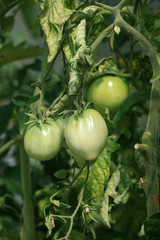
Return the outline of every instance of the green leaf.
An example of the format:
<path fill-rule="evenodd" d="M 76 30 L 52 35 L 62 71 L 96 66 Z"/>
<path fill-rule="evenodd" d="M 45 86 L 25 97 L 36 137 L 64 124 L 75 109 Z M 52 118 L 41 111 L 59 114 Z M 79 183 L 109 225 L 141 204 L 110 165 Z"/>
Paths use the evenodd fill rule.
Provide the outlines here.
<path fill-rule="evenodd" d="M 144 224 L 144 228 L 145 234 L 147 240 L 155 240 L 160 239 L 160 213 L 158 213 L 151 216 L 152 217 L 147 218 Z"/>
<path fill-rule="evenodd" d="M 65 179 L 68 173 L 68 170 L 64 169 L 62 169 L 58 170 L 58 171 L 54 173 L 54 176 L 61 179 Z"/>
<path fill-rule="evenodd" d="M 0 107 L 0 135 L 5 132 L 8 125 L 10 119 L 11 119 L 13 112 L 13 104 L 8 104 L 10 105 L 7 105 Z"/>
<path fill-rule="evenodd" d="M 28 93 L 22 92 L 20 92 L 16 95 L 26 98 L 31 98 L 31 95 Z"/>
<path fill-rule="evenodd" d="M 19 167 L 7 167 L 5 170 L 4 176 L 3 178 L 4 184 L 9 191 L 14 193 L 15 194 L 21 195 L 22 194 L 21 189 L 21 181 L 20 176 Z"/>
<path fill-rule="evenodd" d="M 60 204 L 59 200 L 53 200 L 52 202 L 55 206 L 60 207 Z"/>
<path fill-rule="evenodd" d="M 84 201 L 87 201 L 87 199 L 91 199 L 91 203 L 99 204 L 100 203 L 103 201 L 104 191 L 110 172 L 109 167 L 110 163 L 110 159 L 108 155 L 107 148 L 105 148 L 101 154 L 99 156 L 96 162 L 91 166 L 90 167 L 90 171 L 88 180 L 86 188 L 84 194 Z M 79 176 L 77 184 L 81 187 L 83 183 L 86 176 L 86 168 L 85 168 L 80 176 Z"/>
<path fill-rule="evenodd" d="M 106 147 L 109 152 L 113 152 L 117 151 L 120 147 L 120 146 L 115 140 L 110 137 L 108 137 L 107 142 L 107 143 Z"/>
<path fill-rule="evenodd" d="M 109 197 L 110 195 L 113 199 L 117 194 L 116 189 L 120 181 L 120 171 L 117 169 L 113 174 L 109 181 L 107 185 L 107 188 L 105 192 L 104 197 L 102 204 L 101 212 L 101 216 L 104 223 L 108 228 L 112 228 L 111 227 L 109 219 Z"/>
<path fill-rule="evenodd" d="M 21 107 L 26 106 L 26 101 L 19 100 L 13 99 L 12 100 L 13 104 L 16 106 Z"/>
<path fill-rule="evenodd" d="M 42 48 L 41 48 L 37 46 L 27 46 L 25 45 L 27 44 L 23 43 L 18 44 L 20 45 L 14 46 L 11 44 L 5 45 L 0 51 L 0 66 L 7 63 L 14 61 L 20 60 L 28 58 L 30 58 L 38 56 L 42 54 Z"/>
<path fill-rule="evenodd" d="M 86 20 L 84 19 L 80 21 L 80 22 L 77 26 L 77 27 L 73 29 L 72 33 L 71 33 L 67 36 L 66 37 L 63 48 L 65 55 L 69 62 L 70 71 L 69 74 L 70 79 L 68 85 L 69 91 L 69 95 L 75 95 L 82 81 L 84 74 L 84 67 L 86 64 L 86 60 L 84 57 L 84 56 L 87 52 L 86 45 Z"/>
<path fill-rule="evenodd" d="M 114 122 L 116 123 L 120 122 L 119 121 L 126 112 L 133 106 L 138 103 L 143 101 L 147 101 L 149 99 L 150 95 L 150 90 L 142 90 L 135 93 L 132 93 L 122 104 L 119 108 L 119 109 L 113 119 Z"/>
<path fill-rule="evenodd" d="M 7 12 L 17 4 L 23 0 L 0 0 L 0 16 L 4 15 L 6 12 Z"/>
<path fill-rule="evenodd" d="M 28 99 L 28 104 L 34 103 L 35 102 L 39 100 L 40 98 L 40 94 L 36 94 L 34 97 L 29 100 Z"/>
<path fill-rule="evenodd" d="M 62 40 L 62 36 L 64 25 L 68 20 L 73 12 L 76 11 L 65 7 L 64 1 L 62 0 L 57 0 L 53 1 L 51 0 L 44 1 L 40 0 L 36 0 L 36 2 L 42 10 L 40 17 L 40 22 L 43 30 L 46 36 L 46 40 L 48 44 L 49 49 L 49 53 L 48 60 L 49 62 L 53 60 L 57 53 L 59 47 Z"/>
<path fill-rule="evenodd" d="M 108 27 L 110 23 L 109 20 L 109 16 L 111 13 L 110 11 L 102 9 L 96 9 L 98 10 L 94 9 L 97 11 L 95 11 L 93 16 L 92 16 L 90 21 L 89 22 L 89 29 L 87 37 L 87 44 L 90 45 L 91 45 L 102 32 L 107 26 L 108 24 Z"/>
<path fill-rule="evenodd" d="M 152 83 L 155 81 L 160 79 L 160 71 L 159 71 L 154 75 L 153 76 L 150 81 Z"/>
<path fill-rule="evenodd" d="M 10 16 L 2 18 L 1 23 L 1 30 L 4 32 L 10 32 L 12 29 L 14 25 L 14 17 L 13 16 Z"/>
<path fill-rule="evenodd" d="M 29 119 L 27 115 L 26 116 L 26 111 L 22 111 L 24 112 L 21 112 L 17 114 L 18 118 L 19 127 L 20 133 L 21 134 L 23 134 L 25 130 L 26 126 L 25 124 L 28 120 Z"/>

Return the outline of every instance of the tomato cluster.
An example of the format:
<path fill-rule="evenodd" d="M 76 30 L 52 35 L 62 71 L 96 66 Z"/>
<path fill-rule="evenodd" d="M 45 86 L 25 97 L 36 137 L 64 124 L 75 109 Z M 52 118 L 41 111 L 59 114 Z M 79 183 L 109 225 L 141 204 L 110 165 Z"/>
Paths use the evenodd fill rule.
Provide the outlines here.
<path fill-rule="evenodd" d="M 93 102 L 95 109 L 84 109 L 80 111 L 75 111 L 75 113 L 68 118 L 64 119 L 63 117 L 58 118 L 55 122 L 52 118 L 47 118 L 43 121 L 37 121 L 36 123 L 32 123 L 27 129 L 24 139 L 24 146 L 26 151 L 30 157 L 43 161 L 53 159 L 51 158 L 55 157 L 60 150 L 63 142 L 65 147 L 70 149 L 73 156 L 79 164 L 84 164 L 87 160 L 91 164 L 95 162 L 99 155 L 103 150 L 106 144 L 107 139 L 108 135 L 108 130 L 105 122 L 102 116 L 105 114 L 105 108 L 108 108 L 111 114 L 115 113 L 121 104 L 128 95 L 128 86 L 124 79 L 118 77 L 110 76 L 105 76 L 95 80 L 88 86 L 87 91 L 87 100 Z"/>
<path fill-rule="evenodd" d="M 66 122 L 66 119 L 60 118 L 56 121 L 52 119 L 47 119 L 42 123 L 38 123 L 32 124 L 27 128 L 24 139 L 24 146 L 27 153 L 30 157 L 43 161 L 52 159 L 60 150 L 63 138 L 65 137 L 66 144 L 79 164 L 83 164 L 87 160 L 91 162 L 95 161 L 105 146 L 108 134 L 107 126 L 103 118 L 96 110 L 92 109 L 85 109 L 81 113 L 73 114 Z"/>

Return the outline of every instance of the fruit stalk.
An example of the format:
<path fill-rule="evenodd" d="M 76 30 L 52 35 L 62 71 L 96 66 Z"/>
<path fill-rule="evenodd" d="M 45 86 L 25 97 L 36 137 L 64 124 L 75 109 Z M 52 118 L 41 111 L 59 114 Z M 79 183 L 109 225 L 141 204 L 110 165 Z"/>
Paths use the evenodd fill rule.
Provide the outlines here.
<path fill-rule="evenodd" d="M 23 144 L 23 142 L 22 140 L 19 144 L 20 151 L 20 155 L 21 173 L 21 177 L 22 189 L 23 199 L 22 218 L 22 222 L 20 234 L 21 238 L 21 240 L 36 240 L 35 233 L 34 213 L 33 208 L 32 202 L 31 185 L 31 180 L 30 171 L 29 160 L 27 155 L 25 152 Z"/>

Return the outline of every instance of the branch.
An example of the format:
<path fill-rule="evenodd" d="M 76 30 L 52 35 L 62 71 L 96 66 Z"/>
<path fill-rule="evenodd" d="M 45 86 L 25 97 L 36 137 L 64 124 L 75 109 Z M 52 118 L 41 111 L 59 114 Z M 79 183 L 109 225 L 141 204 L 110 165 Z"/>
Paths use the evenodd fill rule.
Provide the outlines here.
<path fill-rule="evenodd" d="M 146 51 L 150 58 L 153 70 L 153 74 L 156 74 L 154 73 L 158 72 L 159 68 L 158 62 L 156 56 L 156 52 L 154 48 L 150 42 L 139 32 L 131 26 L 126 22 L 124 20 L 120 14 L 120 12 L 116 10 L 115 12 L 114 10 L 115 18 L 116 16 L 115 23 L 116 25 L 124 29 L 131 34 L 140 42 L 143 44 L 143 48 L 147 50 Z"/>
<path fill-rule="evenodd" d="M 127 0 L 122 0 L 119 4 L 113 7 L 107 5 L 102 3 L 96 2 L 94 2 L 94 5 L 102 8 L 110 11 L 113 12 L 118 9 L 120 9 L 123 5 L 123 4 L 127 2 Z"/>
<path fill-rule="evenodd" d="M 90 48 L 91 52 L 94 52 L 97 47 L 107 35 L 111 32 L 114 27 L 115 24 L 114 23 L 110 25 L 99 35 L 99 36 L 91 46 Z"/>
<path fill-rule="evenodd" d="M 157 104 L 160 100 L 160 79 L 157 80 L 153 82 L 151 91 L 150 100 L 149 113 L 148 117 L 147 126 L 142 139 L 142 144 L 147 146 L 145 154 L 146 164 L 146 171 L 147 201 L 147 216 L 151 216 L 156 213 L 159 212 L 159 185 L 158 177 L 156 172 L 155 167 L 157 163 L 157 150 L 158 146 L 157 141 L 157 136 L 159 120 L 159 116 L 160 108 L 159 104 Z M 156 55 L 156 51 L 150 42 L 139 32 L 131 26 L 126 22 L 124 20 L 121 16 L 119 11 L 116 10 L 114 13 L 116 18 L 115 22 L 118 26 L 123 28 L 128 32 L 134 36 L 143 46 L 150 58 L 151 64 L 152 64 L 153 74 L 154 76 L 159 70 L 159 66 Z M 155 199 L 158 199 L 158 200 L 155 201 Z M 153 175 L 154 172 L 154 177 Z"/>

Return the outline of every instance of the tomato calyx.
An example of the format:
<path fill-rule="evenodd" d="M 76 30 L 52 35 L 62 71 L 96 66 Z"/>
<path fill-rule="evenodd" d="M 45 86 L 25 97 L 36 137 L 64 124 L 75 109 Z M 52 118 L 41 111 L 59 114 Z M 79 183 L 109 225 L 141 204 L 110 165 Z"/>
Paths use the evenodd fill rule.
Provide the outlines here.
<path fill-rule="evenodd" d="M 48 121 L 54 120 L 52 118 L 48 117 L 37 118 L 35 115 L 28 113 L 25 114 L 28 116 L 29 116 L 31 120 L 30 120 L 24 124 L 31 126 L 35 125 L 39 125 L 42 126 L 42 124 L 47 122 L 48 123 L 50 122 Z"/>

